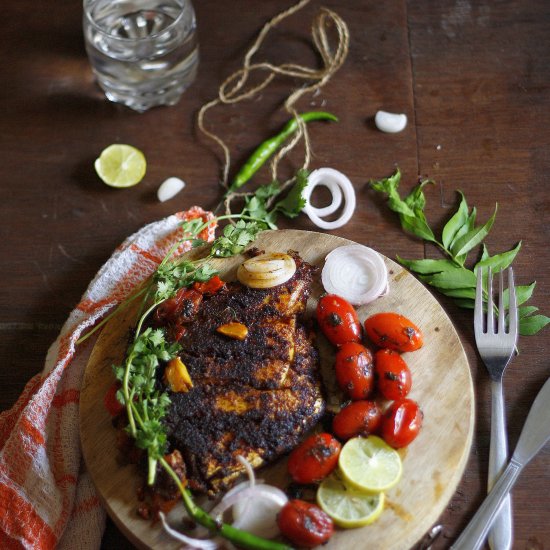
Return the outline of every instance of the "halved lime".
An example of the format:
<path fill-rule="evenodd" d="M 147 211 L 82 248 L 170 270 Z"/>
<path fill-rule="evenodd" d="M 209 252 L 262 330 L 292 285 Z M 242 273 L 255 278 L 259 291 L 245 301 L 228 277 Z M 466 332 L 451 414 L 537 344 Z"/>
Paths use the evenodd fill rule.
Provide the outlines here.
<path fill-rule="evenodd" d="M 367 525 L 375 521 L 380 515 L 384 506 L 384 493 L 369 493 L 355 489 L 347 484 L 337 475 L 333 474 L 322 482 L 317 491 L 317 501 L 319 505 L 332 519 L 336 525 L 345 528 L 354 528 Z"/>
<path fill-rule="evenodd" d="M 94 163 L 95 170 L 104 183 L 110 186 L 118 188 L 125 188 L 133 186 L 140 182 L 144 176 L 146 171 L 146 162 L 145 157 L 141 151 L 132 146 L 124 144 L 113 144 L 104 149 Z"/>
<path fill-rule="evenodd" d="M 371 492 L 379 492 L 387 490 L 394 486 L 400 479 L 402 472 L 402 465 L 400 457 L 396 450 L 385 443 L 381 438 L 372 435 L 366 438 L 358 437 L 348 440 L 341 450 L 338 464 L 343 478 L 346 483 L 360 490 Z"/>

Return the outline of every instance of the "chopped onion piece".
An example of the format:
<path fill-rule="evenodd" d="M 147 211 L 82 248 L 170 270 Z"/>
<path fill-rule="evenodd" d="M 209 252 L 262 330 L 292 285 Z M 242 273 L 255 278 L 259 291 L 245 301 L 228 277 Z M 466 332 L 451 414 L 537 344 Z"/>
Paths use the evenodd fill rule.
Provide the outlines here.
<path fill-rule="evenodd" d="M 170 177 L 163 182 L 160 186 L 157 191 L 157 197 L 159 201 L 164 202 L 174 197 L 185 187 L 185 183 L 180 179 L 176 177 Z"/>
<path fill-rule="evenodd" d="M 335 249 L 327 255 L 322 272 L 322 283 L 325 290 L 329 293 L 339 295 L 355 305 L 362 305 L 370 302 L 387 292 L 388 282 L 388 275 L 385 263 L 380 255 L 370 248 L 360 245 L 347 245 Z"/>
<path fill-rule="evenodd" d="M 172 537 L 188 545 L 192 548 L 200 549 L 205 550 L 217 550 L 219 547 L 218 542 L 213 539 L 200 539 L 189 537 L 178 531 L 169 526 L 163 513 L 159 511 L 159 515 L 165 531 Z"/>
<path fill-rule="evenodd" d="M 355 191 L 351 182 L 344 174 L 331 168 L 320 168 L 312 172 L 308 177 L 308 182 L 303 192 L 306 203 L 303 210 L 314 224 L 323 229 L 330 230 L 336 229 L 346 224 L 351 218 L 355 209 L 356 203 Z M 331 204 L 323 208 L 316 208 L 311 204 L 310 200 L 313 190 L 319 185 L 327 187 L 331 193 L 333 198 Z M 345 202 L 341 216 L 337 219 L 332 221 L 327 221 L 321 218 L 333 213 L 339 208 L 341 202 L 341 195 L 339 198 L 336 188 L 343 194 Z"/>
<path fill-rule="evenodd" d="M 380 131 L 388 133 L 397 133 L 402 131 L 406 127 L 407 123 L 407 116 L 404 114 L 396 114 L 380 110 L 376 113 L 375 118 L 375 124 Z"/>

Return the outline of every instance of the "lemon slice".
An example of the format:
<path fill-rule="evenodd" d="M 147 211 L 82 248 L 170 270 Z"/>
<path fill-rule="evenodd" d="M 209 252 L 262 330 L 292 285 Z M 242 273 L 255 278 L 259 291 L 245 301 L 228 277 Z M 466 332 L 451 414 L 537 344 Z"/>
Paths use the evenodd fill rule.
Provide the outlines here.
<path fill-rule="evenodd" d="M 104 149 L 95 161 L 94 166 L 97 173 L 103 182 L 110 186 L 117 188 L 125 188 L 133 186 L 140 182 L 144 176 L 146 171 L 146 162 L 145 157 L 142 152 L 133 146 L 122 144 L 113 144 Z"/>
<path fill-rule="evenodd" d="M 366 438 L 358 437 L 351 439 L 343 446 L 339 458 L 339 468 L 344 480 L 348 484 L 362 491 L 377 492 L 388 490 L 398 482 L 402 473 L 402 465 L 400 457 L 396 450 L 389 446 L 380 438 L 376 436 L 370 436 Z"/>
<path fill-rule="evenodd" d="M 317 493 L 317 501 L 319 505 L 332 519 L 336 525 L 345 528 L 354 528 L 364 526 L 373 523 L 380 515 L 384 507 L 384 493 L 367 493 L 356 489 L 347 485 L 336 475 L 332 475 L 324 480 L 319 487 Z"/>

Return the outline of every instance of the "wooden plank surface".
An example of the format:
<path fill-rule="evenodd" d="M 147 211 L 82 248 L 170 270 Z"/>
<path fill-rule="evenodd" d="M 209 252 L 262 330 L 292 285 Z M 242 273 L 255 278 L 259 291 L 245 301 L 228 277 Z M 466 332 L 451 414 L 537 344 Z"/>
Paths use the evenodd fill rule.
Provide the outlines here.
<path fill-rule="evenodd" d="M 219 153 L 195 133 L 194 116 L 201 104 L 213 97 L 220 82 L 239 65 L 247 46 L 265 20 L 290 4 L 281 0 L 217 2 L 210 0 L 195 2 L 200 26 L 201 60 L 199 78 L 177 106 L 138 114 L 105 101 L 93 82 L 83 46 L 80 1 L 36 2 L 7 0 L 3 5 L 6 24 L 0 44 L 0 99 L 4 110 L 0 122 L 1 206 L 0 369 L 0 411 L 11 407 L 27 380 L 39 370 L 50 342 L 99 267 L 126 236 L 148 222 L 195 204 L 213 206 L 218 198 Z M 403 189 L 411 188 L 420 173 L 435 178 L 439 184 L 428 190 L 427 216 L 439 228 L 456 201 L 455 189 L 461 189 L 485 220 L 499 201 L 498 219 L 487 241 L 491 252 L 504 251 L 523 239 L 523 248 L 516 261 L 516 275 L 522 285 L 537 280 L 533 304 L 544 310 L 550 302 L 549 212 L 550 208 L 550 4 L 544 1 L 430 0 L 376 2 L 353 0 L 325 1 L 349 23 L 352 47 L 346 64 L 319 96 L 302 101 L 301 110 L 322 106 L 340 116 L 339 124 L 313 126 L 314 167 L 331 166 L 348 174 L 357 189 L 359 209 L 351 222 L 335 234 L 373 246 L 389 257 L 435 257 L 437 252 L 401 232 L 396 220 L 366 186 L 369 179 L 389 175 L 397 162 L 404 174 Z M 457 328 L 469 358 L 476 389 L 477 423 L 472 454 L 458 491 L 440 520 L 446 529 L 433 548 L 447 548 L 483 499 L 487 468 L 489 438 L 489 380 L 474 347 L 470 311 L 459 310 L 450 300 L 441 299 Z M 542 549 L 549 545 L 550 450 L 546 449 L 526 470 L 514 490 L 515 548 Z M 237 163 L 286 119 L 279 108 L 290 82 L 279 81 L 257 102 L 218 111 L 211 121 L 223 128 Z M 515 445 L 530 403 L 549 373 L 547 332 L 519 339 L 520 354 L 506 372 L 505 389 L 511 448 Z M 144 150 L 149 163 L 147 177 L 138 187 L 124 191 L 109 190 L 96 178 L 91 164 L 101 149 L 113 142 L 128 142 Z M 315 1 L 275 34 L 261 55 L 312 63 L 316 61 L 308 46 L 310 21 L 320 4 Z M 371 119 L 378 108 L 408 113 L 410 124 L 402 134 L 386 135 L 375 130 Z M 161 181 L 174 174 L 188 181 L 187 189 L 175 200 L 160 204 L 153 195 Z M 104 548 L 131 547 L 111 524 L 104 537 Z M 314 229 L 305 217 L 286 225 L 302 229 Z"/>

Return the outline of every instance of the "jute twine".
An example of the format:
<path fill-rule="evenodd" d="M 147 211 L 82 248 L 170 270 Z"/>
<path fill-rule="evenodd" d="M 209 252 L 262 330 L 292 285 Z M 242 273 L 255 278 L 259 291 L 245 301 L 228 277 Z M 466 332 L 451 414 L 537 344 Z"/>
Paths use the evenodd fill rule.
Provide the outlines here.
<path fill-rule="evenodd" d="M 227 191 L 231 159 L 230 151 L 225 142 L 211 130 L 206 129 L 204 121 L 206 112 L 213 107 L 222 104 L 233 104 L 255 97 L 278 75 L 296 78 L 307 83 L 293 90 L 284 103 L 285 110 L 297 120 L 298 130 L 291 140 L 275 154 L 270 164 L 272 181 L 277 180 L 277 170 L 280 160 L 294 148 L 300 141 L 304 141 L 304 157 L 303 168 L 307 169 L 311 160 L 311 146 L 307 126 L 298 115 L 295 105 L 302 96 L 320 89 L 328 82 L 345 61 L 349 47 L 349 30 L 343 19 L 330 9 L 322 7 L 314 18 L 311 29 L 314 45 L 322 60 L 322 67 L 318 69 L 291 63 L 275 65 L 267 61 L 253 63 L 252 59 L 263 43 L 270 30 L 308 4 L 311 0 L 302 0 L 274 17 L 263 26 L 255 41 L 245 55 L 243 66 L 228 77 L 219 87 L 218 97 L 202 106 L 198 114 L 198 126 L 203 133 L 218 144 L 223 151 L 224 163 L 220 185 Z M 227 194 L 224 201 L 226 213 L 231 215 L 231 201 L 237 197 L 246 197 L 253 193 L 232 192 Z M 255 86 L 246 86 L 251 75 L 258 70 L 265 74 L 263 80 Z M 337 38 L 335 47 L 331 47 L 327 32 L 330 27 L 334 28 Z M 282 184 L 283 190 L 294 182 L 294 177 Z"/>

